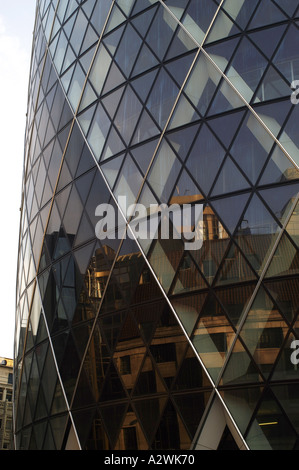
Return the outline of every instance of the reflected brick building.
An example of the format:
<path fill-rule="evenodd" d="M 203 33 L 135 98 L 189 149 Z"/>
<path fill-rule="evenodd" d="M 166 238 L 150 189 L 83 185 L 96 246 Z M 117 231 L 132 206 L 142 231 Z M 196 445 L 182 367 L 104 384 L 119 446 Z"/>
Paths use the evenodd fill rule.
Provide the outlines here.
<path fill-rule="evenodd" d="M 291 103 L 291 82 L 299 76 L 299 8 L 296 0 L 242 0 L 237 2 L 212 0 L 105 0 L 41 0 L 37 2 L 29 90 L 19 251 L 15 345 L 15 405 L 14 432 L 16 449 L 141 450 L 203 449 L 298 450 L 298 405 L 299 373 L 291 358 L 294 341 L 298 340 L 299 246 L 298 197 L 299 193 L 298 106 Z M 118 198 L 125 195 L 129 204 L 187 204 L 203 206 L 202 247 L 187 251 L 182 239 L 169 238 L 140 239 L 128 236 L 130 220 L 120 221 L 116 238 L 100 240 L 95 235 L 97 205 L 110 204 L 118 211 Z"/>

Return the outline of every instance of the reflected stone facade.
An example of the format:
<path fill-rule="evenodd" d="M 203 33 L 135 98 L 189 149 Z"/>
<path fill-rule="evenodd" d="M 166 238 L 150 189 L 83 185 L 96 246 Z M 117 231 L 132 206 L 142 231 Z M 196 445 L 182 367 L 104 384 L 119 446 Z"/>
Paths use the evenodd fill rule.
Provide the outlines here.
<path fill-rule="evenodd" d="M 29 89 L 19 247 L 15 344 L 15 407 L 14 430 L 16 449 L 68 449 L 95 450 L 243 449 L 290 450 L 299 448 L 299 374 L 294 340 L 298 342 L 299 244 L 299 107 L 293 101 L 291 84 L 299 78 L 299 8 L 297 0 L 38 0 L 36 12 Z M 159 234 L 152 240 L 127 236 L 128 225 L 119 223 L 117 237 L 99 240 L 95 234 L 98 204 L 118 205 L 120 196 L 126 196 L 129 204 L 203 204 L 203 245 L 197 250 L 186 251 L 182 238 L 163 239 Z"/>

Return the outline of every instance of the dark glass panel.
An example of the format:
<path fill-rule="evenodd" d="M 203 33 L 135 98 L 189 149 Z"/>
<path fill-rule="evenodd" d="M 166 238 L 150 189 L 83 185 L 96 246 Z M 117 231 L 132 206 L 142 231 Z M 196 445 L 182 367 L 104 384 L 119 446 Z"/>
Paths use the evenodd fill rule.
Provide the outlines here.
<path fill-rule="evenodd" d="M 201 419 L 203 415 L 210 397 L 210 392 L 206 393 L 198 393 L 186 394 L 182 396 L 174 396 L 174 401 L 177 407 L 188 432 L 190 439 L 193 440 Z M 180 448 L 184 448 L 183 446 Z"/>
<path fill-rule="evenodd" d="M 269 281 L 265 282 L 265 285 L 270 294 L 275 301 L 281 312 L 282 312 L 289 323 L 292 323 L 298 313 L 298 304 L 299 280 L 295 279 L 289 279 L 285 280 L 282 279 L 274 281 Z"/>
<path fill-rule="evenodd" d="M 207 294 L 190 294 L 187 296 L 182 296 L 172 300 L 172 304 L 186 331 L 190 336 L 192 332 L 199 315 L 203 306 Z"/>
<path fill-rule="evenodd" d="M 217 279 L 214 284 L 218 286 L 220 285 L 233 284 L 256 279 L 256 276 L 251 267 L 247 263 L 239 249 L 238 249 L 233 243 L 223 259 L 221 266 L 217 275 Z"/>
<path fill-rule="evenodd" d="M 283 319 L 277 308 L 273 302 L 262 287 L 259 291 L 251 306 L 245 322 L 242 328 L 240 335 L 255 361 L 259 366 L 265 376 L 269 374 L 284 342 L 284 338 L 288 331 L 288 326 Z"/>
<path fill-rule="evenodd" d="M 134 387 L 146 352 L 146 349 L 141 336 L 137 325 L 134 320 L 133 316 L 129 313 L 126 318 L 123 324 L 119 325 L 120 334 L 117 340 L 117 344 L 114 351 L 114 362 L 126 390 L 130 394 Z"/>
<path fill-rule="evenodd" d="M 218 301 L 214 296 L 211 295 L 206 298 L 205 304 L 201 311 L 192 336 L 192 341 L 200 357 L 211 376 L 215 383 L 224 362 L 235 336 L 235 333 L 222 308 Z"/>
<path fill-rule="evenodd" d="M 256 28 L 270 24 L 274 24 L 286 19 L 286 17 L 282 11 L 270 0 L 263 0 L 258 7 L 254 16 L 249 26 L 251 28 Z"/>
<path fill-rule="evenodd" d="M 189 170 L 190 171 L 202 190 L 207 194 L 210 189 L 219 168 L 223 160 L 225 153 L 224 149 L 222 147 L 211 132 L 208 127 L 204 125 L 201 129 L 199 134 L 193 146 L 186 164 Z"/>
<path fill-rule="evenodd" d="M 164 410 L 162 418 L 155 436 L 151 446 L 153 450 L 162 450 L 179 449 L 190 448 L 190 442 L 187 443 L 187 447 L 185 447 L 185 443 L 181 441 L 180 431 L 183 433 L 180 429 L 178 416 L 176 411 L 171 401 L 169 400 Z"/>
<path fill-rule="evenodd" d="M 107 0 L 109 1 L 101 2 L 97 1 L 97 3 L 90 20 L 93 26 L 99 35 L 101 34 L 111 6 L 112 2 L 111 0 Z M 82 7 L 84 8 L 84 4 Z"/>
<path fill-rule="evenodd" d="M 255 283 L 253 284 L 246 284 L 242 286 L 236 286 L 229 288 L 221 288 L 216 290 L 216 294 L 228 315 L 230 320 L 236 328 L 242 318 L 248 304 L 253 294 L 255 287 Z"/>
<path fill-rule="evenodd" d="M 129 77 L 141 45 L 141 39 L 132 26 L 128 24 L 123 35 L 119 46 L 115 56 L 115 59 L 124 75 L 127 77 Z"/>
<path fill-rule="evenodd" d="M 72 412 L 73 416 L 80 443 L 81 443 L 82 449 L 87 451 L 94 450 L 100 451 L 107 450 L 111 449 L 107 435 L 103 426 L 103 422 L 98 410 L 93 408 L 80 411 Z"/>
<path fill-rule="evenodd" d="M 277 239 L 279 226 L 256 195 L 254 195 L 248 207 L 243 216 L 243 218 L 236 234 L 235 239 L 239 245 L 245 256 L 257 272 L 260 273 L 269 257 L 271 248 Z"/>
<path fill-rule="evenodd" d="M 126 413 L 124 420 L 122 424 L 121 430 L 114 448 L 116 450 L 148 450 L 148 444 L 135 412 L 129 407 Z"/>
<path fill-rule="evenodd" d="M 251 450 L 267 449 L 270 450 L 292 450 L 296 441 L 296 434 L 289 421 L 283 413 L 281 409 L 270 390 L 265 390 L 262 400 L 254 420 L 247 434 L 246 440 Z"/>
<path fill-rule="evenodd" d="M 161 129 L 163 129 L 166 123 L 175 102 L 175 100 L 178 95 L 179 90 L 177 86 L 168 73 L 163 69 L 161 69 L 154 84 L 146 104 L 147 108 L 157 122 Z"/>
<path fill-rule="evenodd" d="M 180 365 L 180 367 L 172 388 L 174 392 L 175 391 L 191 390 L 200 389 L 204 387 L 212 387 L 201 365 L 192 348 L 188 346 L 183 360 Z"/>
<path fill-rule="evenodd" d="M 233 346 L 224 369 L 221 376 L 220 381 L 220 385 L 229 386 L 241 385 L 253 383 L 261 383 L 263 379 L 262 378 L 259 371 L 254 358 L 247 352 L 242 343 L 238 338 Z"/>
<path fill-rule="evenodd" d="M 248 182 L 242 174 L 229 156 L 228 155 L 223 164 L 219 175 L 214 183 L 214 187 L 211 193 L 214 196 L 242 190 L 250 188 Z"/>
<path fill-rule="evenodd" d="M 296 403 L 298 395 L 299 390 L 298 389 L 298 383 L 294 383 L 292 384 L 285 384 L 276 386 L 272 385 L 271 389 L 274 395 L 279 402 L 288 418 L 292 424 L 298 434 L 299 426 L 299 422 L 298 409 Z"/>
<path fill-rule="evenodd" d="M 221 395 L 224 401 L 232 415 L 240 430 L 243 436 L 251 419 L 255 409 L 260 399 L 263 388 L 261 387 L 245 387 L 241 388 L 232 390 L 222 390 Z"/>
<path fill-rule="evenodd" d="M 298 29 L 292 23 L 288 29 L 278 50 L 278 51 L 274 57 L 273 62 L 274 64 L 286 78 L 290 84 L 293 80 L 293 78 L 298 76 L 299 68 L 299 63 L 297 51 L 298 51 Z"/>
<path fill-rule="evenodd" d="M 279 26 L 273 27 L 259 31 L 255 31 L 254 33 L 249 34 L 249 37 L 270 60 L 286 28 L 284 24 L 283 26 Z"/>
<path fill-rule="evenodd" d="M 165 54 L 173 36 L 174 32 L 176 28 L 176 22 L 174 22 L 170 14 L 160 5 L 151 26 L 149 31 L 146 37 L 146 41 L 150 46 L 159 59 L 162 60 Z"/>
<path fill-rule="evenodd" d="M 125 91 L 117 113 L 115 119 L 116 124 L 118 128 L 120 134 L 123 138 L 127 145 L 131 139 L 138 121 L 141 111 L 142 107 L 140 102 L 136 95 L 132 89 L 131 86 L 127 86 Z"/>

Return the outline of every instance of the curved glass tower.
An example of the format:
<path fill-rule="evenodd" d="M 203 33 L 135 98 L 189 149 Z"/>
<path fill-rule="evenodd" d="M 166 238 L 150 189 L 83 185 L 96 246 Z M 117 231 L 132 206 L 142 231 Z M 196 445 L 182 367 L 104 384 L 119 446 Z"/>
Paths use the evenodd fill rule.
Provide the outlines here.
<path fill-rule="evenodd" d="M 197 449 L 298 449 L 299 417 L 298 323 L 299 265 L 299 149 L 297 89 L 299 77 L 299 9 L 297 0 L 38 0 L 37 4 L 29 87 L 19 247 L 15 343 L 14 428 L 16 449 L 142 450 Z M 189 230 L 168 212 L 168 236 L 162 231 L 163 207 L 190 208 Z M 157 208 L 151 232 L 141 237 L 143 222 L 152 221 L 152 206 Z M 136 226 L 134 203 L 144 216 Z M 199 244 L 185 243 L 200 230 Z M 198 208 L 202 210 L 199 224 L 195 214 Z"/>

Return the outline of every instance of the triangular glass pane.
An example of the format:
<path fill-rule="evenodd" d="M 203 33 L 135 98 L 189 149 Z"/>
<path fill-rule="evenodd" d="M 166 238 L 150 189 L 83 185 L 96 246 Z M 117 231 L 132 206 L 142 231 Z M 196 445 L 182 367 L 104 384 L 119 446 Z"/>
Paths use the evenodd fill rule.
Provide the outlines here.
<path fill-rule="evenodd" d="M 111 189 L 113 189 L 121 167 L 122 167 L 122 163 L 125 155 L 121 155 L 121 156 L 113 158 L 114 159 L 109 160 L 109 162 L 101 164 L 101 168 L 109 185 Z"/>
<path fill-rule="evenodd" d="M 244 434 L 252 417 L 260 398 L 263 391 L 263 386 L 253 387 L 252 388 L 246 387 L 230 390 L 224 390 L 220 392 L 223 399 L 230 412 L 236 423 L 241 433 Z M 243 411 L 240 414 L 240 408 Z"/>
<path fill-rule="evenodd" d="M 297 362 L 298 354 L 298 347 L 294 348 L 294 344 L 293 343 L 298 341 L 298 335 L 296 336 L 291 330 L 290 332 L 281 348 L 277 362 L 274 365 L 274 369 L 271 376 L 271 381 L 275 382 L 276 381 L 297 381 L 298 373 L 298 366 Z"/>
<path fill-rule="evenodd" d="M 118 26 L 126 20 L 125 16 L 123 14 L 117 6 L 115 4 L 112 12 L 110 15 L 109 21 L 105 31 L 106 33 L 112 30 Z"/>
<path fill-rule="evenodd" d="M 184 82 L 187 77 L 188 72 L 191 66 L 194 59 L 195 53 L 196 52 L 194 52 L 183 56 L 183 57 L 179 58 L 166 64 L 165 63 L 166 68 L 172 77 L 177 83 L 180 88 L 181 88 Z"/>
<path fill-rule="evenodd" d="M 148 10 L 140 15 L 136 16 L 135 18 L 131 20 L 133 25 L 142 36 L 145 37 L 152 20 L 154 15 L 156 11 L 156 7 L 155 7 Z M 139 3 L 135 1 L 134 14 L 138 12 L 138 8 L 137 3 Z M 143 0 L 139 2 L 142 6 L 143 1 Z M 150 3 L 154 4 L 154 1 L 150 1 Z"/>
<path fill-rule="evenodd" d="M 151 339 L 157 327 L 158 322 L 162 313 L 164 303 L 159 301 L 158 303 L 157 301 L 153 303 L 148 303 L 139 307 L 132 308 L 132 312 L 141 334 L 144 341 L 148 343 Z M 144 270 L 142 274 L 142 280 L 147 274 Z M 159 291 L 157 296 L 161 296 L 161 292 Z M 143 300 L 150 300 L 148 299 L 142 299 Z M 153 283 L 154 281 L 152 276 Z"/>
<path fill-rule="evenodd" d="M 145 432 L 147 439 L 150 441 L 154 433 L 157 428 L 159 420 L 165 406 L 165 403 L 167 399 L 166 397 L 159 397 L 161 398 L 149 399 L 134 402 L 134 406 L 136 410 L 136 413 L 143 428 Z"/>
<path fill-rule="evenodd" d="M 285 335 L 288 331 L 288 327 L 282 318 L 277 308 L 267 294 L 265 290 L 261 287 L 252 305 L 242 329 L 240 335 L 246 346 L 254 358 L 256 363 L 260 368 L 266 378 L 270 372 L 283 344 Z"/>
<path fill-rule="evenodd" d="M 176 185 L 175 189 L 170 200 L 170 204 L 180 204 L 181 206 L 184 204 L 189 204 L 201 201 L 203 202 L 203 196 L 200 190 L 191 178 L 189 174 L 186 170 L 183 170 L 179 180 Z"/>
<path fill-rule="evenodd" d="M 99 160 L 101 156 L 102 151 L 104 147 L 105 143 L 111 124 L 111 122 L 102 105 L 100 103 L 97 108 L 96 112 L 93 118 L 93 121 L 89 130 L 88 137 L 88 142 L 94 154 L 96 159 Z"/>
<path fill-rule="evenodd" d="M 276 451 L 283 450 L 293 450 L 296 440 L 296 435 L 294 430 L 281 408 L 275 399 L 271 389 L 265 389 L 263 396 L 254 420 L 247 434 L 246 441 L 251 450 L 272 450 Z M 280 439 L 276 439 L 278 435 Z"/>
<path fill-rule="evenodd" d="M 267 64 L 266 60 L 247 38 L 243 38 L 239 45 L 232 62 L 226 73 L 227 76 L 230 81 L 243 97 L 249 103 L 265 70 Z"/>
<path fill-rule="evenodd" d="M 232 243 L 230 248 L 223 259 L 221 267 L 218 273 L 215 281 L 215 285 L 220 286 L 228 284 L 243 282 L 243 281 L 256 280 L 256 276 L 246 261 L 238 248 Z"/>
<path fill-rule="evenodd" d="M 186 395 L 178 396 L 174 396 L 174 401 L 177 407 L 188 432 L 191 440 L 193 440 L 198 427 L 205 410 L 211 394 L 211 392 L 203 392 L 199 393 L 193 393 Z M 184 440 L 184 445 L 188 444 Z M 180 448 L 189 448 L 184 446 Z"/>
<path fill-rule="evenodd" d="M 187 296 L 181 297 L 172 300 L 172 304 L 180 320 L 188 335 L 190 336 L 197 321 L 205 301 L 207 293 L 201 294 L 190 294 Z"/>
<path fill-rule="evenodd" d="M 173 280 L 181 258 L 183 254 L 183 245 L 181 240 L 165 240 L 161 239 L 156 242 L 153 248 L 149 257 L 149 261 L 151 266 L 159 280 L 159 281 L 167 293 L 171 285 Z"/>
<path fill-rule="evenodd" d="M 287 225 L 286 230 L 291 238 L 296 245 L 298 249 L 299 247 L 299 243 L 298 226 L 298 222 L 297 222 L 299 202 L 297 202 L 296 206 L 290 219 Z"/>
<path fill-rule="evenodd" d="M 83 450 L 104 450 L 101 444 L 107 440 L 108 440 L 104 433 L 102 429 L 102 423 L 99 415 L 94 408 L 89 409 L 85 409 L 80 411 L 72 411 L 72 414 L 77 434 Z M 94 431 L 96 428 L 96 434 Z"/>
<path fill-rule="evenodd" d="M 280 26 L 272 27 L 268 29 L 264 29 L 260 31 L 256 31 L 253 33 L 249 33 L 249 37 L 269 59 L 271 58 L 287 26 Z"/>
<path fill-rule="evenodd" d="M 211 195 L 215 196 L 218 195 L 225 194 L 240 190 L 249 189 L 249 184 L 236 166 L 228 155 L 223 165 L 219 175 L 216 181 L 212 190 Z"/>
<path fill-rule="evenodd" d="M 203 289 L 207 287 L 207 285 L 198 269 L 192 259 L 187 252 L 184 256 L 180 266 L 173 286 L 170 293 L 174 295 L 189 292 L 194 290 Z"/>
<path fill-rule="evenodd" d="M 278 22 L 286 20 L 285 16 L 279 8 L 270 0 L 264 0 L 259 6 L 253 18 L 250 23 L 250 28 L 256 28 L 270 24 L 272 25 Z"/>
<path fill-rule="evenodd" d="M 105 22 L 107 19 L 108 14 L 111 7 L 111 1 L 106 1 L 108 2 L 101 2 L 100 6 L 97 4 L 96 8 L 94 8 L 93 13 L 90 20 L 98 35 L 99 36 L 101 35 Z M 89 2 L 82 4 L 82 8 L 85 8 L 85 12 L 88 7 Z"/>
<path fill-rule="evenodd" d="M 280 229 L 277 222 L 276 222 L 256 194 L 254 195 L 247 209 L 244 214 L 241 222 L 236 233 L 235 239 L 245 256 L 257 273 L 260 273 L 271 252 L 272 247 L 278 235 Z"/>
<path fill-rule="evenodd" d="M 110 443 L 112 450 L 115 446 L 116 440 L 120 431 L 123 420 L 126 412 L 127 406 L 126 404 L 117 405 L 112 407 L 106 407 L 108 408 L 102 407 L 100 410 L 103 419 L 103 423 L 107 431 L 109 437 Z"/>
<path fill-rule="evenodd" d="M 113 191 L 116 198 L 121 197 L 125 195 L 126 199 L 127 208 L 131 205 L 135 203 L 140 189 L 143 181 L 143 178 L 131 157 L 128 154 L 125 159 L 122 167 L 117 181 Z"/>
<path fill-rule="evenodd" d="M 182 54 L 184 54 L 192 50 L 197 48 L 197 45 L 193 38 L 191 38 L 180 26 L 177 31 L 167 52 L 167 54 L 165 60 L 169 60 L 178 56 Z"/>
<path fill-rule="evenodd" d="M 156 139 L 151 141 L 132 149 L 131 148 L 131 153 L 139 167 L 142 171 L 143 175 L 145 175 L 149 167 L 151 161 L 154 155 L 158 143 L 158 139 Z M 140 121 L 139 125 L 140 127 L 141 123 Z M 158 130 L 156 127 L 157 132 L 158 134 Z"/>
<path fill-rule="evenodd" d="M 142 40 L 130 23 L 128 23 L 114 58 L 115 59 L 123 74 L 128 78 L 130 74 L 140 48 Z"/>
<path fill-rule="evenodd" d="M 104 161 L 109 158 L 125 150 L 125 146 L 123 142 L 119 136 L 114 126 L 112 126 L 109 133 L 109 137 L 106 140 L 106 144 L 103 150 L 101 161 Z"/>
<path fill-rule="evenodd" d="M 166 71 L 162 68 L 160 70 L 146 104 L 147 108 L 158 124 L 162 130 L 163 129 L 169 117 L 174 104 L 179 92 L 179 88 Z"/>
<path fill-rule="evenodd" d="M 133 410 L 131 406 L 129 406 L 124 419 L 122 425 L 119 435 L 114 447 L 115 451 L 123 451 L 121 450 L 129 451 L 136 450 L 134 451 L 143 450 L 148 450 L 148 444 L 139 422 L 136 414 Z"/>
<path fill-rule="evenodd" d="M 206 125 L 203 125 L 193 146 L 186 164 L 190 172 L 203 191 L 207 194 L 209 191 L 225 155 L 225 151 L 219 143 Z"/>
<path fill-rule="evenodd" d="M 260 181 L 260 184 L 276 183 L 294 180 L 299 178 L 299 172 L 277 144 L 274 149 Z"/>
<path fill-rule="evenodd" d="M 231 154 L 240 167 L 253 183 L 255 183 L 274 143 L 272 139 L 265 130 L 251 114 L 248 114 L 239 131 L 231 149 Z"/>
<path fill-rule="evenodd" d="M 178 449 L 182 448 L 181 444 L 180 427 L 181 423 L 179 422 L 179 418 L 175 409 L 170 399 L 163 412 L 162 418 L 152 443 L 150 447 L 154 450 L 164 449 L 162 450 Z M 190 448 L 190 442 L 188 448 Z"/>
<path fill-rule="evenodd" d="M 247 306 L 254 292 L 255 287 L 257 282 L 253 283 L 244 285 L 218 289 L 216 290 L 216 294 L 221 304 L 224 308 L 232 324 L 237 327 L 240 322 L 243 318 L 243 316 L 246 311 Z"/>
<path fill-rule="evenodd" d="M 299 428 L 299 424 L 297 408 L 296 404 L 299 391 L 298 388 L 298 383 L 294 382 L 294 383 L 283 385 L 273 385 L 271 388 L 272 391 L 279 403 L 282 407 L 286 415 L 292 424 L 298 434 Z"/>
<path fill-rule="evenodd" d="M 138 374 L 146 352 L 146 349 L 139 331 L 138 327 L 135 322 L 134 317 L 129 313 L 124 321 L 119 337 L 118 335 L 117 343 L 114 350 L 114 361 L 125 388 L 130 395 L 135 385 Z"/>
<path fill-rule="evenodd" d="M 144 109 L 141 114 L 135 133 L 132 140 L 131 145 L 139 144 L 144 141 L 160 135 L 160 131 L 156 125 L 146 109 Z"/>
<path fill-rule="evenodd" d="M 212 42 L 229 37 L 240 32 L 239 28 L 230 20 L 223 10 L 220 10 L 217 15 L 215 22 L 213 24 L 206 41 L 208 43 Z M 237 8 L 241 9 L 242 5 Z M 236 16 L 236 11 L 233 15 Z"/>
<path fill-rule="evenodd" d="M 194 141 L 196 133 L 198 132 L 199 127 L 196 123 L 196 125 L 191 126 L 181 129 L 177 131 L 166 133 L 166 137 L 168 141 L 172 146 L 182 161 L 185 161 L 191 147 Z"/>
<path fill-rule="evenodd" d="M 245 349 L 241 341 L 237 339 L 224 370 L 221 377 L 221 385 L 227 386 L 230 385 L 230 386 L 243 385 L 247 383 L 251 383 L 262 382 L 262 378 L 253 358 L 250 355 Z"/>
<path fill-rule="evenodd" d="M 146 42 L 150 45 L 152 49 L 159 59 L 159 61 L 163 59 L 171 41 L 178 23 L 172 17 L 168 11 L 167 12 L 161 4 L 158 9 L 149 31 L 146 37 Z"/>
<path fill-rule="evenodd" d="M 153 54 L 147 45 L 144 43 L 140 51 L 139 56 L 133 70 L 133 74 L 134 76 L 146 71 L 159 64 L 159 63 L 157 59 Z"/>
<path fill-rule="evenodd" d="M 291 17 L 292 17 L 296 10 L 298 5 L 296 0 L 280 0 L 279 2 L 276 0 L 275 1 L 275 3 L 281 8 Z"/>
<path fill-rule="evenodd" d="M 255 110 L 259 117 L 263 122 L 270 132 L 276 137 L 280 136 L 280 141 L 286 143 L 290 138 L 286 132 L 281 133 L 282 128 L 285 124 L 286 118 L 290 111 L 289 100 L 280 100 L 270 104 L 266 103 L 262 105 L 255 108 Z M 251 123 L 252 128 L 251 131 L 256 137 L 262 145 L 266 148 L 266 145 L 270 145 L 270 138 L 274 138 L 269 134 L 267 140 L 265 135 L 262 140 L 259 134 L 263 125 L 257 120 L 259 119 L 253 118 L 256 120 L 255 124 Z M 293 129 L 293 135 L 290 130 L 289 132 L 291 136 L 296 143 L 297 134 L 294 131 L 295 127 L 292 119 L 297 118 L 293 115 L 291 119 L 289 117 L 289 122 L 291 125 L 291 129 Z M 295 105 L 293 108 L 293 113 L 298 113 L 297 108 Z M 265 139 L 265 144 L 263 143 L 263 139 Z"/>
<path fill-rule="evenodd" d="M 299 272 L 299 249 L 294 246 L 290 241 L 286 234 L 284 233 L 274 254 L 271 262 L 267 270 L 266 274 L 266 278 L 278 276 L 297 275 Z"/>
<path fill-rule="evenodd" d="M 152 361 L 150 356 L 146 355 L 141 369 L 134 387 L 133 394 L 134 397 L 139 397 L 146 396 L 158 393 L 165 392 L 165 387 L 161 379 L 159 374 L 155 369 Z"/>
<path fill-rule="evenodd" d="M 153 70 L 146 74 L 141 76 L 140 78 L 134 79 L 131 83 L 134 90 L 138 95 L 142 102 L 146 102 L 149 92 L 155 80 L 157 74 L 157 70 Z"/>
<path fill-rule="evenodd" d="M 140 115 L 142 110 L 142 106 L 131 86 L 127 86 L 125 91 L 117 113 L 115 118 L 118 124 L 118 130 L 124 141 L 128 144 L 131 139 L 138 121 Z"/>
<path fill-rule="evenodd" d="M 184 94 L 181 94 L 177 103 L 170 121 L 168 126 L 168 130 L 179 128 L 181 126 L 189 124 L 200 119 L 199 115 Z"/>
<path fill-rule="evenodd" d="M 151 185 L 157 196 L 162 202 L 168 204 L 169 198 L 173 191 L 175 184 L 177 178 L 182 165 L 171 148 L 168 143 L 164 140 L 161 144 L 151 168 L 148 178 L 149 185 Z"/>
<path fill-rule="evenodd" d="M 119 311 L 106 317 L 100 317 L 99 321 L 99 325 L 101 333 L 106 341 L 110 351 L 114 351 L 117 342 L 121 331 L 124 327 L 125 321 L 128 315 L 126 310 L 119 310 Z"/>
<path fill-rule="evenodd" d="M 273 67 L 269 67 L 256 94 L 255 103 L 258 103 L 262 101 L 267 101 L 280 98 L 285 97 L 290 95 L 290 89 L 289 85 L 277 72 Z"/>
<path fill-rule="evenodd" d="M 237 2 L 232 4 L 229 0 L 224 1 L 224 8 L 227 13 L 234 19 L 236 23 L 241 29 L 245 29 L 248 23 L 248 21 L 256 7 L 259 0 L 254 0 L 249 3 L 245 1 L 241 3 Z"/>
<path fill-rule="evenodd" d="M 259 193 L 261 195 L 272 211 L 281 223 L 283 225 L 286 219 L 289 215 L 291 209 L 294 203 L 299 192 L 299 184 L 293 184 L 289 185 L 277 186 L 275 188 L 266 190 L 260 190 Z"/>
<path fill-rule="evenodd" d="M 105 108 L 108 114 L 112 121 L 114 118 L 114 116 L 117 109 L 121 100 L 122 95 L 125 87 L 124 86 L 119 88 L 111 93 L 106 97 L 101 100 L 101 101 Z"/>
<path fill-rule="evenodd" d="M 74 240 L 81 218 L 83 210 L 83 206 L 79 195 L 77 189 L 75 185 L 73 185 L 63 219 L 64 228 L 67 234 L 70 241 Z"/>
<path fill-rule="evenodd" d="M 209 28 L 212 21 L 217 8 L 216 4 L 207 0 L 199 2 L 190 2 L 183 16 L 182 22 L 185 27 L 188 31 L 195 39 L 199 44 L 201 44 Z M 181 15 L 181 10 L 174 8 L 174 12 L 179 20 Z"/>
<path fill-rule="evenodd" d="M 299 281 L 296 279 L 287 279 L 285 280 L 281 279 L 278 281 L 269 281 L 265 282 L 265 285 L 270 294 L 275 301 L 280 310 L 290 324 L 292 323 L 298 313 L 299 309 L 298 303 Z"/>
<path fill-rule="evenodd" d="M 212 203 L 213 209 L 212 206 L 209 212 L 207 209 L 207 214 L 211 213 L 216 221 L 218 220 L 218 226 L 214 227 L 214 234 L 218 236 L 219 239 L 226 239 L 229 237 L 229 233 L 233 234 L 237 227 L 240 228 L 242 224 L 242 220 L 240 224 L 240 218 L 248 201 L 250 194 L 242 194 L 238 196 L 234 196 L 213 201 Z M 217 215 L 214 213 L 213 208 L 221 218 L 218 219 Z M 214 236 L 214 240 L 216 237 Z M 225 231 L 228 230 L 229 232 Z"/>
<path fill-rule="evenodd" d="M 229 350 L 235 335 L 235 333 L 222 308 L 217 299 L 213 295 L 209 295 L 206 300 L 198 321 L 195 327 L 192 338 L 192 342 L 209 373 L 214 382 L 216 382 L 218 375 L 224 364 L 227 353 Z M 222 325 L 222 328 L 215 327 L 216 323 Z"/>
<path fill-rule="evenodd" d="M 201 365 L 199 360 L 196 356 L 192 348 L 188 345 L 183 362 L 179 363 L 180 367 L 176 378 L 173 384 L 172 389 L 173 391 L 177 391 L 201 389 L 203 387 L 207 388 L 211 388 L 211 384 L 206 375 Z"/>
<path fill-rule="evenodd" d="M 238 93 L 231 83 L 224 78 L 223 77 L 211 105 L 209 107 L 207 114 L 209 117 L 240 108 L 243 108 L 245 104 L 243 95 Z M 245 90 L 244 94 L 248 96 L 246 97 L 250 100 L 252 96 L 252 90 L 245 83 Z M 239 80 L 239 88 L 241 88 L 244 83 L 241 78 L 237 74 L 237 80 Z M 230 73 L 236 73 L 233 69 Z M 212 101 L 213 96 L 211 96 Z"/>

